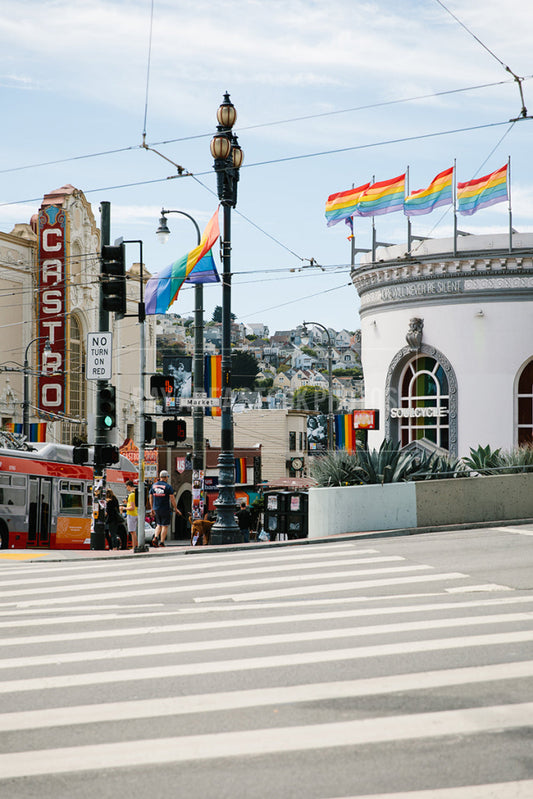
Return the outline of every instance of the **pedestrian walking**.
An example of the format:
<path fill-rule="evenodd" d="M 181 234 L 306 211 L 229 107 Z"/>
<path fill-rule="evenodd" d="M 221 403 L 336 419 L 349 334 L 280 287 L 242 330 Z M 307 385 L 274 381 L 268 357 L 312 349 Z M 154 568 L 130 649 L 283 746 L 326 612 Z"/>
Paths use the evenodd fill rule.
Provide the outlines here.
<path fill-rule="evenodd" d="M 126 481 L 126 487 L 128 491 L 128 495 L 126 507 L 126 514 L 128 533 L 130 534 L 132 542 L 132 549 L 134 552 L 138 544 L 137 536 L 138 516 L 138 493 L 133 480 L 130 479 Z"/>
<path fill-rule="evenodd" d="M 248 543 L 250 540 L 250 529 L 252 521 L 252 516 L 245 502 L 242 502 L 240 509 L 236 514 L 238 525 L 240 529 L 244 542 Z"/>
<path fill-rule="evenodd" d="M 111 489 L 106 489 L 106 537 L 110 549 L 127 549 L 127 536 L 126 527 L 121 513 L 118 499 Z"/>
<path fill-rule="evenodd" d="M 150 509 L 151 515 L 155 518 L 156 526 L 153 538 L 151 543 L 152 547 L 165 546 L 165 541 L 171 521 L 171 516 L 172 510 L 181 516 L 183 515 L 177 507 L 174 490 L 169 483 L 169 474 L 166 470 L 162 470 L 159 476 L 159 480 L 153 483 L 149 492 Z"/>

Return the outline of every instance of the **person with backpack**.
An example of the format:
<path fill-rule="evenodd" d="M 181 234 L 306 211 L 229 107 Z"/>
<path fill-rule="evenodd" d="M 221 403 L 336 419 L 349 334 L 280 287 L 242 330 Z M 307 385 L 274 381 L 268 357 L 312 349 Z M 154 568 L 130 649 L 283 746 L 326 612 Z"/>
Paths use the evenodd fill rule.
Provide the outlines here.
<path fill-rule="evenodd" d="M 128 491 L 128 495 L 126 507 L 126 516 L 128 532 L 131 537 L 132 545 L 132 551 L 135 551 L 138 545 L 137 533 L 138 521 L 138 490 L 135 486 L 134 481 L 130 479 L 126 481 L 126 487 Z"/>

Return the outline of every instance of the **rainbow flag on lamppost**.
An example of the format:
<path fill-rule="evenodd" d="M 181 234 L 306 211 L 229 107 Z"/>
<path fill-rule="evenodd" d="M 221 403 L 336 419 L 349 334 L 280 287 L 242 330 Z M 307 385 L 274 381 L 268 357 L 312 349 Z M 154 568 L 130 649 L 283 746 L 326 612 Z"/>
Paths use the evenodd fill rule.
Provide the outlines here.
<path fill-rule="evenodd" d="M 218 209 L 208 223 L 202 235 L 199 245 L 166 267 L 155 276 L 149 279 L 146 288 L 145 297 L 146 315 L 165 313 L 175 300 L 185 280 L 190 278 L 190 282 L 211 282 L 216 271 L 212 254 L 212 249 L 219 236 Z M 198 269 L 197 281 L 192 279 L 192 274 L 194 269 Z"/>

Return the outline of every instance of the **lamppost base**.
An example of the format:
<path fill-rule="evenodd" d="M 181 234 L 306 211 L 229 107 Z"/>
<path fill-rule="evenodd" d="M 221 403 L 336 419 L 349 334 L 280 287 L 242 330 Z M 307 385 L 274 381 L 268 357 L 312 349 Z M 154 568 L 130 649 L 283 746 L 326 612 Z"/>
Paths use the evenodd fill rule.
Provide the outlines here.
<path fill-rule="evenodd" d="M 243 537 L 239 528 L 232 529 L 222 528 L 216 531 L 216 524 L 211 528 L 210 545 L 217 545 L 238 544 L 243 543 Z"/>

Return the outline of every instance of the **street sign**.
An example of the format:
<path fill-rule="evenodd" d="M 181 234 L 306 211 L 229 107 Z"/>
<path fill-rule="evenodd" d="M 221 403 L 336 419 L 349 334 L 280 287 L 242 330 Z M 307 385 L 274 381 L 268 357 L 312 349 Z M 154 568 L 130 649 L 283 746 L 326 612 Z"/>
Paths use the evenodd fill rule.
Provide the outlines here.
<path fill-rule="evenodd" d="M 109 380 L 112 376 L 112 332 L 95 332 L 87 334 L 86 380 Z"/>
<path fill-rule="evenodd" d="M 179 405 L 182 407 L 218 407 L 220 404 L 220 398 L 208 397 L 184 397 L 178 399 Z"/>

